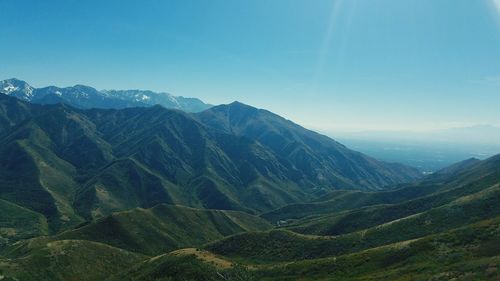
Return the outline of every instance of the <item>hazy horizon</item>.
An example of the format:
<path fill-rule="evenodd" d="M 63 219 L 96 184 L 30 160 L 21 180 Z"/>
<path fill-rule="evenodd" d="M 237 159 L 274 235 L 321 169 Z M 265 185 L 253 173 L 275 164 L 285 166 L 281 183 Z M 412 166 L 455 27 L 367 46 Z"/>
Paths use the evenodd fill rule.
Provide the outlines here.
<path fill-rule="evenodd" d="M 100 89 L 139 89 L 167 92 L 177 96 L 195 97 L 212 104 L 223 104 L 237 100 L 253 106 L 270 110 L 306 127 L 323 132 L 418 132 L 424 134 L 447 129 L 483 126 L 500 127 L 498 108 L 500 101 L 500 2 L 496 0 L 464 1 L 381 0 L 376 2 L 350 1 L 236 1 L 232 2 L 210 1 L 154 1 L 147 7 L 133 1 L 44 1 L 1 1 L 0 36 L 4 39 L 0 51 L 5 54 L 0 74 L 2 80 L 14 77 L 24 80 L 36 87 L 84 84 Z"/>

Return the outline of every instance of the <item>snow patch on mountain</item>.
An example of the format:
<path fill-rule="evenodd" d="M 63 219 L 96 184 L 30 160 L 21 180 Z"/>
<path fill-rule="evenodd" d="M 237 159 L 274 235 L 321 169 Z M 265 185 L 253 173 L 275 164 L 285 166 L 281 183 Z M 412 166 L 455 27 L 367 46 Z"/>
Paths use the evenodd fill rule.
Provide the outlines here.
<path fill-rule="evenodd" d="M 88 86 L 82 85 L 76 85 L 72 87 L 59 88 L 55 86 L 51 86 L 43 88 L 33 88 L 25 82 L 17 79 L 9 79 L 0 82 L 0 92 L 4 92 L 19 99 L 35 103 L 48 104 L 53 103 L 64 102 L 75 107 L 82 108 L 116 108 L 116 109 L 128 107 L 161 105 L 167 108 L 173 108 L 183 110 L 189 112 L 199 112 L 208 109 L 212 105 L 206 104 L 197 98 L 185 98 L 181 96 L 174 96 L 168 93 L 162 92 L 155 92 L 147 90 L 104 90 L 100 91 Z M 54 96 L 59 97 L 54 100 Z"/>
<path fill-rule="evenodd" d="M 151 99 L 151 97 L 147 95 L 143 94 L 141 95 L 137 95 L 136 97 L 136 101 L 147 101 Z"/>
<path fill-rule="evenodd" d="M 3 88 L 3 89 L 5 92 L 5 93 L 9 94 L 13 92 L 14 91 L 18 90 L 19 88 L 14 86 L 10 84 L 8 84 L 8 85 Z"/>

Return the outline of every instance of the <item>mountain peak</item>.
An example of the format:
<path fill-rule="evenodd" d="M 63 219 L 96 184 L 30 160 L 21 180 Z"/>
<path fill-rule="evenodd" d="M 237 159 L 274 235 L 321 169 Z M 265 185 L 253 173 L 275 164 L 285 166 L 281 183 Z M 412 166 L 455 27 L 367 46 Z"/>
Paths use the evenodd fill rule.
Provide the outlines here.
<path fill-rule="evenodd" d="M 15 78 L 11 78 L 9 79 L 5 79 L 7 80 L 0 81 L 0 84 L 2 84 L 2 86 L 7 85 L 11 85 L 17 87 L 25 87 L 30 85 L 26 82 L 22 80 Z"/>
<path fill-rule="evenodd" d="M 72 87 L 79 90 L 91 91 L 94 92 L 99 92 L 98 90 L 90 86 L 79 84 L 76 85 Z"/>
<path fill-rule="evenodd" d="M 28 84 L 24 81 L 16 78 L 9 78 L 11 79 L 2 80 L 4 81 L 14 83 L 24 83 Z"/>
<path fill-rule="evenodd" d="M 0 91 L 1 91 L 6 94 L 9 95 L 13 96 L 25 101 L 29 101 L 31 100 L 33 96 L 33 92 L 34 88 L 30 86 L 26 81 L 20 80 L 16 78 L 11 78 L 6 80 L 0 81 Z"/>
<path fill-rule="evenodd" d="M 229 105 L 247 105 L 239 101 L 234 101 L 228 104 Z"/>
<path fill-rule="evenodd" d="M 258 109 L 254 107 L 246 104 L 239 101 L 234 101 L 224 106 L 231 107 L 247 108 L 250 109 Z"/>
<path fill-rule="evenodd" d="M 147 90 L 106 90 L 100 91 L 90 86 L 78 84 L 74 86 L 61 88 L 55 86 L 51 86 L 40 88 L 34 88 L 24 81 L 14 78 L 0 81 L 0 93 L 15 97 L 22 100 L 34 103 L 43 104 L 66 103 L 77 108 L 111 108 L 118 109 L 130 107 L 141 107 L 159 104 L 166 108 L 182 110 L 188 112 L 200 112 L 209 108 L 213 107 L 196 98 L 187 98 L 174 96 L 168 93 L 159 93 Z"/>
<path fill-rule="evenodd" d="M 217 112 L 218 114 L 222 114 L 229 118 L 235 118 L 240 119 L 242 118 L 247 119 L 257 115 L 262 110 L 240 102 L 239 101 L 235 101 L 231 103 L 215 106 L 207 110 L 207 112 Z"/>

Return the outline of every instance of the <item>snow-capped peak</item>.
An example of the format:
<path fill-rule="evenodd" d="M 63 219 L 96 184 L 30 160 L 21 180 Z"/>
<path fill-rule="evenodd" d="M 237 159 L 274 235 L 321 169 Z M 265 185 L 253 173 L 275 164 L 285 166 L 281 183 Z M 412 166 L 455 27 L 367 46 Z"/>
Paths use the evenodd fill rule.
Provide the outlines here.
<path fill-rule="evenodd" d="M 19 89 L 19 88 L 12 85 L 13 84 L 8 84 L 6 85 L 5 85 L 3 89 L 6 94 L 9 94 Z"/>
<path fill-rule="evenodd" d="M 63 101 L 75 107 L 82 108 L 117 108 L 154 105 L 159 104 L 167 108 L 172 108 L 184 110 L 190 112 L 199 112 L 212 106 L 207 104 L 197 99 L 185 100 L 181 97 L 177 97 L 165 92 L 155 92 L 147 90 L 104 90 L 100 91 L 88 86 L 82 85 L 76 85 L 72 87 L 61 88 L 54 86 L 50 86 L 42 88 L 34 88 L 24 81 L 16 79 L 9 79 L 0 82 L 0 92 L 25 101 L 36 103 L 47 103 Z M 59 97 L 55 100 L 52 95 Z"/>
<path fill-rule="evenodd" d="M 23 81 L 13 78 L 14 79 L 3 80 L 5 81 L 0 81 L 0 91 L 8 95 L 11 95 L 20 98 L 24 100 L 29 101 L 31 100 L 33 96 L 33 92 L 34 88 L 30 86 L 30 85 Z"/>

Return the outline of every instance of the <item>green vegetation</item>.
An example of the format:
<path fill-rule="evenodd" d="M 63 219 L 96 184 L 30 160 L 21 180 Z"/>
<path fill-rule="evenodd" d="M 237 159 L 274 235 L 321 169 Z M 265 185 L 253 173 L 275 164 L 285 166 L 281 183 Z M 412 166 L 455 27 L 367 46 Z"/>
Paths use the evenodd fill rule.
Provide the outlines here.
<path fill-rule="evenodd" d="M 217 107 L 195 115 L 165 109 L 159 106 L 118 110 L 78 110 L 65 105 L 33 106 L 0 95 L 0 280 L 153 280 L 400 280 L 499 280 L 500 274 L 500 155 L 482 161 L 468 160 L 412 183 L 400 184 L 386 191 L 365 191 L 415 178 L 413 170 L 402 166 L 383 163 L 351 151 L 330 139 L 307 130 L 271 113 L 237 103 Z M 335 186 L 349 189 L 332 191 Z"/>
<path fill-rule="evenodd" d="M 301 261 L 264 267 L 258 271 L 263 280 L 329 280 L 333 278 L 337 280 L 465 280 L 498 280 L 500 263 L 500 216 L 494 219 L 485 221 L 441 234 L 394 244 L 346 255 L 321 259 Z"/>
<path fill-rule="evenodd" d="M 322 216 L 304 218 L 286 226 L 287 231 L 277 231 L 254 233 L 246 233 L 226 238 L 208 245 L 207 250 L 243 261 L 257 263 L 262 262 L 289 261 L 341 255 L 393 243 L 400 242 L 438 233 L 500 215 L 500 173 L 497 156 L 474 166 L 475 173 L 471 173 L 469 169 L 465 169 L 457 179 L 455 174 L 445 181 L 440 175 L 437 183 L 435 178 L 428 179 L 426 185 L 433 181 L 438 191 L 429 195 L 395 204 L 371 206 Z M 354 193 L 347 191 L 329 195 L 328 201 L 335 197 L 340 202 Z M 383 196 L 393 193 L 403 192 L 410 194 L 406 188 L 389 192 L 383 192 Z M 315 235 L 328 235 L 334 233 L 338 236 L 312 236 Z M 295 233 L 309 234 L 299 235 Z M 423 188 L 428 188 L 425 184 Z"/>
<path fill-rule="evenodd" d="M 330 215 L 321 216 L 314 218 L 307 218 L 299 220 L 288 225 L 287 228 L 294 231 L 305 234 L 326 235 L 339 235 L 372 227 L 428 211 L 448 204 L 452 204 L 456 200 L 463 197 L 472 195 L 490 187 L 481 183 L 476 187 L 468 186 L 454 190 L 443 192 L 397 204 L 387 205 L 379 205 L 362 208 Z M 488 209 L 484 212 L 488 215 Z M 494 186 L 490 188 L 498 188 Z"/>
<path fill-rule="evenodd" d="M 189 280 L 212 281 L 257 281 L 255 273 L 240 265 L 235 265 L 212 254 L 198 249 L 183 249 L 182 251 L 178 251 L 152 258 L 141 263 L 123 274 L 119 274 L 110 280 L 126 280 L 130 281 L 149 280 Z"/>
<path fill-rule="evenodd" d="M 495 218 L 442 233 L 421 238 L 387 245 L 344 255 L 283 263 L 267 263 L 260 265 L 246 266 L 230 264 L 232 260 L 197 249 L 187 249 L 163 255 L 146 260 L 121 274 L 115 276 L 109 280 L 275 280 L 423 280 L 497 280 L 500 276 L 499 268 L 500 264 L 500 217 Z"/>
<path fill-rule="evenodd" d="M 255 108 L 235 101 L 233 104 L 216 106 L 197 114 L 196 117 L 206 126 L 228 133 L 256 140 L 271 151 L 279 158 L 286 159 L 285 166 L 293 167 L 292 171 L 295 182 L 300 181 L 302 188 L 307 189 L 311 188 L 313 192 L 325 192 L 332 186 L 339 188 L 350 189 L 379 190 L 385 186 L 409 181 L 422 176 L 418 170 L 397 164 L 383 163 L 360 153 L 349 150 L 343 145 L 325 136 L 306 129 L 269 111 Z"/>
<path fill-rule="evenodd" d="M 312 218 L 327 215 L 333 215 L 339 212 L 359 209 L 370 206 L 381 205 L 405 204 L 413 199 L 413 206 L 402 207 L 402 209 L 414 208 L 412 212 L 419 212 L 449 202 L 461 196 L 474 193 L 497 183 L 500 176 L 498 169 L 500 162 L 500 157 L 496 156 L 484 161 L 480 161 L 473 159 L 463 161 L 427 177 L 415 183 L 401 185 L 396 189 L 387 191 L 371 192 L 341 190 L 332 192 L 309 203 L 291 204 L 273 211 L 262 214 L 261 216 L 274 224 L 281 220 L 289 222 L 305 218 L 306 222 Z M 397 210 L 403 215 L 409 212 Z"/>
<path fill-rule="evenodd" d="M 226 236 L 248 231 L 256 231 L 270 229 L 271 227 L 267 222 L 259 218 L 245 213 L 233 211 L 207 210 L 194 209 L 187 207 L 167 205 L 159 205 L 151 209 L 138 209 L 117 213 L 77 229 L 65 232 L 54 237 L 55 240 L 68 239 L 89 240 L 104 243 L 131 251 L 149 255 L 157 255 L 184 247 L 197 246 L 212 241 L 220 239 Z"/>
<path fill-rule="evenodd" d="M 4 250 L 0 265 L 6 278 L 18 278 L 22 280 L 69 280 L 66 272 L 79 280 L 103 280 L 106 271 L 110 280 L 331 280 L 431 280 L 495 280 L 499 278 L 500 250 L 500 223 L 499 208 L 500 184 L 485 187 L 493 181 L 490 174 L 484 173 L 482 178 L 466 184 L 471 190 L 464 192 L 464 186 L 439 192 L 448 194 L 447 200 L 435 200 L 447 203 L 426 211 L 362 230 L 337 236 L 323 236 L 303 235 L 287 230 L 257 231 L 271 227 L 265 221 L 254 216 L 232 211 L 199 210 L 180 206 L 160 205 L 151 209 L 138 209 L 118 213 L 82 227 L 53 237 L 37 238 L 18 243 Z M 228 236 L 204 246 L 204 250 L 190 248 L 150 257 L 161 252 L 191 244 L 202 245 L 204 239 L 217 239 Z M 111 255 L 115 263 L 94 262 L 96 254 L 100 257 Z M 147 253 L 149 257 L 118 248 Z M 179 239 L 176 244 L 168 244 L 174 242 L 164 237 Z M 154 247 L 159 245 L 166 248 L 156 251 Z M 102 242 L 106 244 L 84 241 L 86 239 Z M 95 272 L 88 274 L 87 270 L 95 268 Z M 234 235 L 230 234 L 251 231 Z"/>
<path fill-rule="evenodd" d="M 389 244 L 414 239 L 436 233 L 444 232 L 458 227 L 500 215 L 500 185 L 496 185 L 479 193 L 461 198 L 449 204 L 421 213 L 358 231 L 336 236 L 323 236 L 301 235 L 294 232 L 282 230 L 274 230 L 269 232 L 251 233 L 245 233 L 229 237 L 206 246 L 207 250 L 241 261 L 257 263 L 265 262 L 290 261 L 341 255 Z"/>
<path fill-rule="evenodd" d="M 261 217 L 273 223 L 281 221 L 289 221 L 314 216 L 336 213 L 368 206 L 399 203 L 416 198 L 431 194 L 439 190 L 442 186 L 435 184 L 428 184 L 424 185 L 420 185 L 418 189 L 413 186 L 404 187 L 399 189 L 387 191 L 373 192 L 353 191 L 341 190 L 330 193 L 310 203 L 291 204 L 273 211 L 262 214 Z"/>
<path fill-rule="evenodd" d="M 121 271 L 134 265 L 145 259 L 145 257 L 137 254 L 103 244 L 88 241 L 68 240 L 62 240 L 60 241 L 48 242 L 29 249 L 29 254 L 16 258 L 10 259 L 0 263 L 5 276 L 16 280 L 31 281 L 49 280 L 53 281 L 60 280 L 86 280 L 90 281 L 105 280 L 111 273 Z"/>
<path fill-rule="evenodd" d="M 388 184 L 404 182 L 420 176 L 414 169 L 380 162 L 350 150 L 326 137 L 307 130 L 274 114 L 236 103 L 228 106 L 216 107 L 200 114 L 189 114 L 156 106 L 148 108 L 128 108 L 120 110 L 105 110 L 101 109 L 81 110 L 62 104 L 41 106 L 29 104 L 0 94 L 0 198 L 44 215 L 47 220 L 51 234 L 70 229 L 83 222 L 107 216 L 112 213 L 139 207 L 148 208 L 163 203 L 184 205 L 199 208 L 237 210 L 253 213 L 268 211 L 293 203 L 303 202 L 317 197 L 326 191 L 341 187 L 365 189 L 379 189 Z M 233 118 L 219 115 L 226 109 L 240 118 L 241 123 L 233 123 Z M 253 130 L 261 127 L 270 134 L 280 133 L 269 137 L 252 134 Z M 216 128 L 227 125 L 243 127 L 220 130 Z"/>
<path fill-rule="evenodd" d="M 0 199 L 0 249 L 4 246 L 18 240 L 48 234 L 48 227 L 47 222 L 44 216 L 40 214 L 6 201 Z"/>

